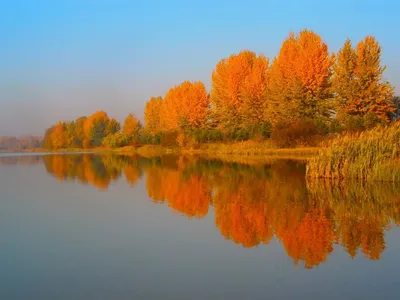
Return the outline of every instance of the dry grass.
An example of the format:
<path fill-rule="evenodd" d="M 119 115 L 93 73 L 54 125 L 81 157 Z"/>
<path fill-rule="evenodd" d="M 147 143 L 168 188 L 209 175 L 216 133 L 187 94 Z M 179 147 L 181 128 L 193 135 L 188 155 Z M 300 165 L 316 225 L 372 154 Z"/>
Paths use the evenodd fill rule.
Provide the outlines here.
<path fill-rule="evenodd" d="M 205 154 L 224 155 L 247 156 L 261 156 L 296 157 L 300 156 L 303 157 L 310 157 L 316 155 L 318 152 L 319 148 L 315 147 L 290 148 L 286 149 L 281 149 L 277 148 L 269 141 L 262 142 L 248 141 L 243 142 L 239 142 L 226 144 L 220 143 L 202 144 L 199 149 L 186 149 L 182 150 L 182 153 L 196 153 Z"/>
<path fill-rule="evenodd" d="M 318 155 L 310 160 L 307 166 L 307 176 L 311 178 L 337 178 L 335 179 L 350 178 L 369 180 L 394 181 L 400 181 L 400 121 L 390 126 L 386 127 L 381 126 L 371 130 L 356 134 L 349 134 L 341 136 L 331 141 L 327 148 L 320 151 Z"/>

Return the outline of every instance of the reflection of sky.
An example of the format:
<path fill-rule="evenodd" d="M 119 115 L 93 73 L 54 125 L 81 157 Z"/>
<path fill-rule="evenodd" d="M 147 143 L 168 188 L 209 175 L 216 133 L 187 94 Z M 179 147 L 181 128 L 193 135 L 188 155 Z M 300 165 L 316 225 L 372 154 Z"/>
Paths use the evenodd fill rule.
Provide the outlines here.
<path fill-rule="evenodd" d="M 41 134 L 45 128 L 59 120 L 69 120 L 102 109 L 121 121 L 131 111 L 142 117 L 144 103 L 152 96 L 164 95 L 168 89 L 184 80 L 202 80 L 210 87 L 211 71 L 220 59 L 245 48 L 273 57 L 277 54 L 282 41 L 290 32 L 308 28 L 314 30 L 321 35 L 333 51 L 337 51 L 348 36 L 356 42 L 369 34 L 375 35 L 383 46 L 384 61 L 388 66 L 386 76 L 394 85 L 399 86 L 400 70 L 398 31 L 398 13 L 400 6 L 398 1 L 390 0 L 381 5 L 372 0 L 364 1 L 254 1 L 250 3 L 242 1 L 183 1 L 179 0 L 165 1 L 28 1 L 2 1 L 0 12 L 0 32 L 2 43 L 0 50 L 0 135 Z"/>
<path fill-rule="evenodd" d="M 385 235 L 387 247 L 379 261 L 369 261 L 359 254 L 353 261 L 340 245 L 329 255 L 327 261 L 308 271 L 301 266 L 295 266 L 284 250 L 281 243 L 275 239 L 268 245 L 246 249 L 222 238 L 216 226 L 212 207 L 205 218 L 190 220 L 173 212 L 166 204 L 154 204 L 147 196 L 144 177 L 133 189 L 122 179 L 112 184 L 106 192 L 100 192 L 93 186 L 58 181 L 46 172 L 43 165 L 0 165 L 0 263 L 2 267 L 0 299 L 125 299 L 357 299 L 381 299 L 396 298 L 399 284 L 397 273 L 400 266 L 398 255 L 400 249 L 399 228 L 394 228 Z"/>

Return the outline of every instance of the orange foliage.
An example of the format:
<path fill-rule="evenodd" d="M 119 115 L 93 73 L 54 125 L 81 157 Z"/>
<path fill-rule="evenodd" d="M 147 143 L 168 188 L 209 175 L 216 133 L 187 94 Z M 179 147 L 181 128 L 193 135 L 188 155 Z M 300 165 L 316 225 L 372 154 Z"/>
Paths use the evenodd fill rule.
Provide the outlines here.
<path fill-rule="evenodd" d="M 161 124 L 161 115 L 163 100 L 161 97 L 153 97 L 146 103 L 144 112 L 145 128 L 150 134 L 154 135 L 159 132 L 162 131 Z"/>
<path fill-rule="evenodd" d="M 222 59 L 217 65 L 212 74 L 212 87 L 210 99 L 213 107 L 214 119 L 223 126 L 239 125 L 242 117 L 246 117 L 244 121 L 251 124 L 255 122 L 264 120 L 264 109 L 266 96 L 267 80 L 267 71 L 269 62 L 267 58 L 263 56 L 258 56 L 253 52 L 246 50 L 236 55 L 232 55 L 226 59 Z"/>
<path fill-rule="evenodd" d="M 208 111 L 209 106 L 207 92 L 202 82 L 192 82 L 186 81 L 179 85 L 170 89 L 165 96 L 162 108 L 161 121 L 162 126 L 167 130 L 175 130 L 181 128 L 182 126 L 197 127 L 204 125 Z"/>
<path fill-rule="evenodd" d="M 292 120 L 309 117 L 313 118 L 329 116 L 330 110 L 327 100 L 331 99 L 329 92 L 330 84 L 331 68 L 333 64 L 333 57 L 329 55 L 327 46 L 318 35 L 311 31 L 303 30 L 296 37 L 292 32 L 288 39 L 284 41 L 279 53 L 272 65 L 270 71 L 270 86 L 269 86 L 271 101 L 268 111 L 269 120 L 276 122 L 280 120 Z"/>

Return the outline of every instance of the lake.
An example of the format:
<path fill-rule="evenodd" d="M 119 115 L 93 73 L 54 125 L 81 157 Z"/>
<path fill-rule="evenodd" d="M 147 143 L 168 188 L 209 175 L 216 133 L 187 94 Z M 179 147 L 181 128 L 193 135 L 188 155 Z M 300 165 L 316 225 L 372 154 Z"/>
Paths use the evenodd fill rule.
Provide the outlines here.
<path fill-rule="evenodd" d="M 305 180 L 305 162 L 273 159 L 259 163 L 249 158 L 222 160 L 213 158 L 168 156 L 155 158 L 121 155 L 80 154 L 10 155 L 0 154 L 0 299 L 399 299 L 400 279 L 396 275 L 400 267 L 400 186 L 384 183 L 311 181 Z"/>

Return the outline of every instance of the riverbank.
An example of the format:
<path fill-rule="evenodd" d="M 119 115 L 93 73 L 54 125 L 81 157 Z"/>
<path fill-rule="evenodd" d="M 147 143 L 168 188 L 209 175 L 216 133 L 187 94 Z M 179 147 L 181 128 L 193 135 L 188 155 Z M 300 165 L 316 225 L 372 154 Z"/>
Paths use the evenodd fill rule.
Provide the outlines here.
<path fill-rule="evenodd" d="M 282 158 L 291 158 L 295 157 L 306 158 L 310 158 L 318 154 L 318 151 L 322 148 L 314 147 L 284 148 L 273 148 L 269 142 L 258 142 L 246 141 L 226 144 L 220 143 L 201 144 L 195 148 L 181 148 L 177 147 L 171 148 L 158 145 L 144 145 L 139 147 L 127 146 L 120 148 L 93 148 L 89 149 L 73 148 L 51 150 L 38 148 L 36 149 L 28 149 L 21 151 L 15 151 L 13 152 L 34 153 L 67 153 L 90 152 L 95 153 L 104 152 L 108 152 L 126 154 L 138 154 L 145 157 L 157 156 L 173 154 L 198 155 L 209 155 L 222 157 L 225 156 L 233 156 L 237 158 L 242 157 L 251 157 L 255 159 L 260 159 L 272 156 Z M 8 151 L 9 153 L 13 153 L 12 151 Z"/>
<path fill-rule="evenodd" d="M 400 182 L 400 121 L 390 126 L 379 126 L 373 129 L 359 133 L 347 134 L 338 137 L 330 142 L 327 148 L 309 161 L 307 165 L 307 177 L 312 178 L 349 179 L 372 180 Z"/>

